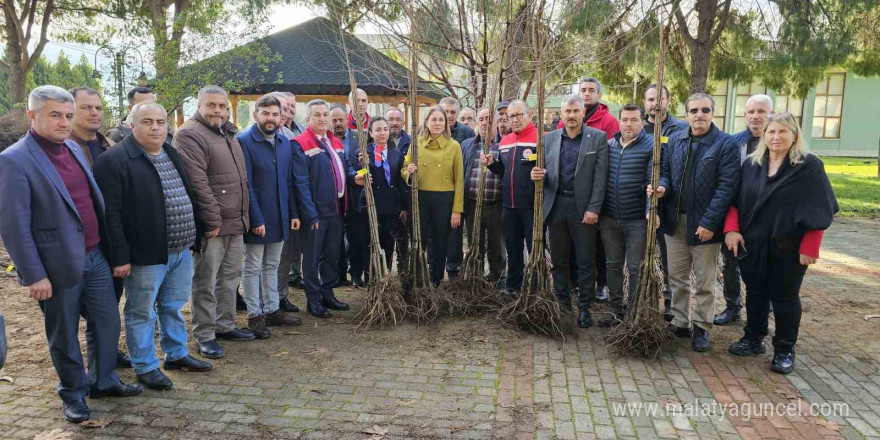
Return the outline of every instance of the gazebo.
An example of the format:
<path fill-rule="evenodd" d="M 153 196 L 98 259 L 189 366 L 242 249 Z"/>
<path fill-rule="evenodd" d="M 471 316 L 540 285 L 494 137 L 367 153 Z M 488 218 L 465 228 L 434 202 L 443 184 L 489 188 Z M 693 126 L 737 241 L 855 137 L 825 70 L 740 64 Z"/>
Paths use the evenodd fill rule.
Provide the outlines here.
<path fill-rule="evenodd" d="M 230 81 L 238 85 L 229 91 L 233 122 L 237 122 L 239 101 L 253 101 L 267 92 L 284 91 L 294 93 L 300 103 L 319 98 L 331 102 L 346 103 L 350 92 L 349 74 L 342 43 L 343 38 L 358 86 L 369 95 L 371 103 L 382 103 L 407 106 L 409 93 L 409 70 L 380 51 L 370 46 L 350 33 L 337 27 L 327 18 L 319 17 L 207 59 L 190 67 L 211 69 L 214 82 L 220 84 Z M 441 89 L 420 79 L 417 101 L 420 106 L 435 104 L 446 95 Z M 218 72 L 217 63 L 220 59 L 229 70 Z"/>

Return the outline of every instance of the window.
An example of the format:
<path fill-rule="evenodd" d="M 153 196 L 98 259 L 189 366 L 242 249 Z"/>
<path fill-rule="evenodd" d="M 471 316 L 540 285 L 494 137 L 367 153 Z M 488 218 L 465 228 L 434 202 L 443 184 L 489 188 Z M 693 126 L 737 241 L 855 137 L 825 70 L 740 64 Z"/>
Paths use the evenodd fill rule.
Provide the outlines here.
<path fill-rule="evenodd" d="M 717 83 L 712 95 L 711 95 L 715 102 L 713 122 L 721 131 L 725 131 L 725 125 L 726 116 L 728 83 L 726 79 L 725 81 Z"/>
<path fill-rule="evenodd" d="M 774 104 L 774 113 L 791 113 L 797 120 L 799 124 L 802 124 L 804 100 L 801 99 L 784 95 L 777 95 Z"/>
<path fill-rule="evenodd" d="M 767 88 L 757 80 L 756 80 L 749 84 L 742 84 L 737 87 L 737 91 L 735 105 L 735 115 L 733 132 L 736 133 L 746 129 L 747 127 L 747 122 L 745 116 L 745 107 L 749 97 L 756 94 L 767 94 Z"/>
<path fill-rule="evenodd" d="M 817 85 L 816 95 L 814 105 L 812 135 L 813 139 L 838 139 L 840 134 L 840 129 L 842 110 L 842 105 L 845 82 L 845 73 L 832 73 Z"/>

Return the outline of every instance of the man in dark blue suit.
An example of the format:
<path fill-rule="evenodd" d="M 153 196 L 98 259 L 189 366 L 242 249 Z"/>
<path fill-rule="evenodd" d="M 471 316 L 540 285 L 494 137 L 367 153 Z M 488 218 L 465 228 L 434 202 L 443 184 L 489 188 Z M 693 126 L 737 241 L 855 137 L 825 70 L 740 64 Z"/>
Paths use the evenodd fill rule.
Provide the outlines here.
<path fill-rule="evenodd" d="M 142 392 L 141 386 L 122 383 L 114 371 L 116 359 L 120 322 L 112 281 L 112 273 L 105 256 L 109 246 L 104 218 L 104 200 L 79 146 L 66 139 L 70 136 L 74 99 L 68 92 L 56 86 L 41 86 L 31 92 L 27 105 L 31 128 L 27 135 L 0 154 L 0 207 L 0 235 L 17 268 L 20 284 L 28 287 L 29 297 L 41 301 L 51 357 L 60 381 L 58 392 L 63 402 L 63 412 L 68 421 L 78 423 L 87 420 L 90 415 L 85 399 L 87 393 L 93 398 L 108 396 L 131 396 Z M 89 367 L 87 376 L 83 363 L 78 337 L 79 315 L 85 316 Z"/>

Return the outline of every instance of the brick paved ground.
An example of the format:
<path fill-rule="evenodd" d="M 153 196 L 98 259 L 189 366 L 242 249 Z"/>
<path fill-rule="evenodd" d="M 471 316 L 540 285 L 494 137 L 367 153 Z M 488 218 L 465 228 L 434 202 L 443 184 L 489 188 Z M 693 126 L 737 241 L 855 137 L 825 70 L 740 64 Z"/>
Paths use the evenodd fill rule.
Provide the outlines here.
<path fill-rule="evenodd" d="M 447 439 L 738 438 L 880 438 L 880 319 L 865 321 L 863 315 L 880 312 L 880 259 L 874 250 L 880 242 L 878 221 L 838 221 L 827 235 L 820 265 L 810 270 L 802 293 L 805 311 L 795 373 L 785 378 L 768 370 L 769 356 L 744 359 L 727 355 L 726 344 L 740 337 L 741 327 L 715 328 L 710 353 L 691 353 L 687 341 L 674 341 L 670 351 L 654 362 L 615 358 L 607 353 L 602 338 L 605 330 L 592 328 L 563 343 L 517 334 L 480 320 L 447 321 L 428 327 L 405 326 L 354 334 L 344 315 L 325 321 L 304 317 L 303 327 L 275 331 L 271 340 L 225 345 L 229 354 L 208 374 L 169 372 L 176 388 L 164 393 L 150 391 L 136 398 L 90 400 L 93 416 L 113 421 L 105 427 L 88 429 L 63 422 L 54 388 L 56 381 L 47 353 L 38 312 L 9 277 L 0 281 L 0 304 L 7 316 L 11 343 L 9 366 L 0 376 L 12 376 L 14 384 L 0 383 L 0 438 L 294 439 Z M 823 417 L 714 415 L 684 413 L 695 401 L 701 404 L 791 403 L 809 411 L 809 404 L 847 404 L 848 414 Z M 633 414 L 620 407 L 627 403 L 656 403 L 683 411 Z M 357 305 L 362 294 L 350 291 L 339 295 Z M 388 432 L 384 436 L 363 432 L 374 425 Z M 124 380 L 134 380 L 130 370 L 120 372 Z"/>

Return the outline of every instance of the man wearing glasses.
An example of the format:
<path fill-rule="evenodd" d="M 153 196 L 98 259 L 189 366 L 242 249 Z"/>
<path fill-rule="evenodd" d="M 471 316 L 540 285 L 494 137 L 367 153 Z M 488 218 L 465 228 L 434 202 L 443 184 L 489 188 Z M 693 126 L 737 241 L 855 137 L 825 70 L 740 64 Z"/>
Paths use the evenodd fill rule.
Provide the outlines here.
<path fill-rule="evenodd" d="M 670 136 L 662 162 L 663 170 L 657 191 L 661 201 L 659 212 L 661 222 L 660 229 L 665 235 L 670 284 L 672 289 L 672 322 L 669 329 L 678 337 L 693 336 L 692 347 L 694 351 L 703 352 L 709 349 L 709 332 L 713 324 L 714 313 L 716 264 L 723 236 L 722 231 L 724 218 L 739 183 L 739 152 L 733 137 L 719 130 L 712 122 L 714 114 L 714 101 L 710 95 L 697 93 L 690 96 L 685 103 L 689 131 L 681 130 Z M 695 277 L 696 314 L 692 332 L 689 310 L 691 286 L 690 275 L 692 269 Z M 647 193 L 652 193 L 650 186 Z"/>
<path fill-rule="evenodd" d="M 531 253 L 531 239 L 534 211 L 534 185 L 529 174 L 535 165 L 535 151 L 538 133 L 536 128 L 531 121 L 528 105 L 523 100 L 512 100 L 507 108 L 507 115 L 512 131 L 501 139 L 497 159 L 493 154 L 486 155 L 480 154 L 481 161 L 492 173 L 501 177 L 502 213 L 501 220 L 504 244 L 507 252 L 508 267 L 507 290 L 513 292 L 519 292 L 522 286 L 523 270 L 523 251 L 526 246 Z"/>

